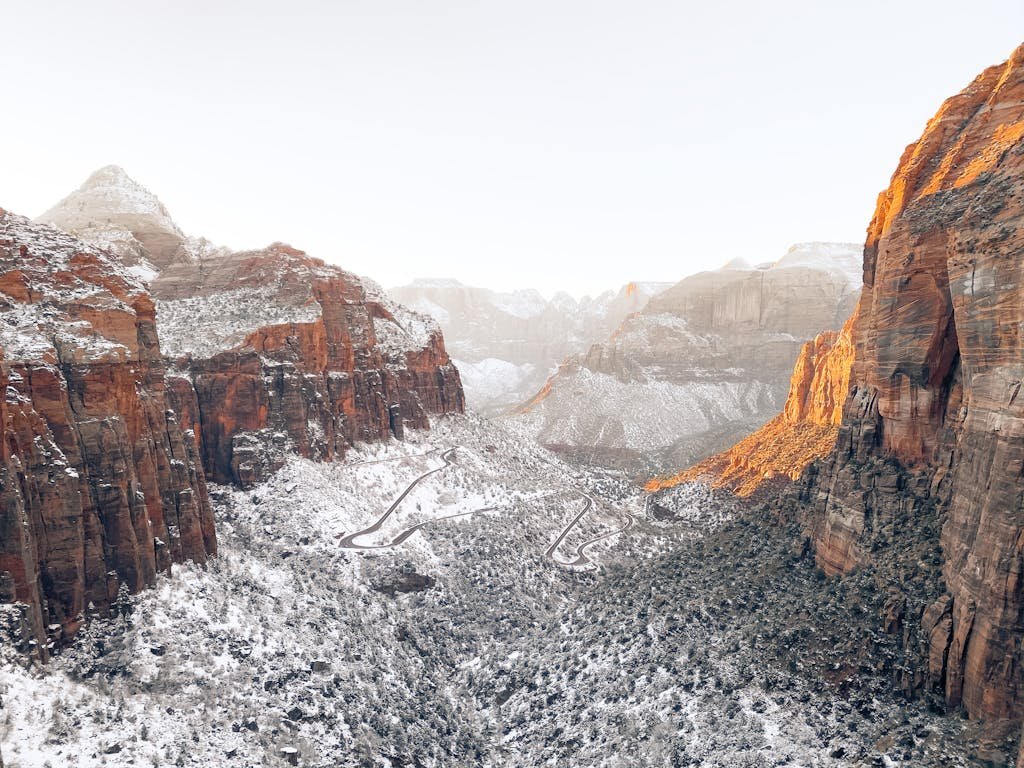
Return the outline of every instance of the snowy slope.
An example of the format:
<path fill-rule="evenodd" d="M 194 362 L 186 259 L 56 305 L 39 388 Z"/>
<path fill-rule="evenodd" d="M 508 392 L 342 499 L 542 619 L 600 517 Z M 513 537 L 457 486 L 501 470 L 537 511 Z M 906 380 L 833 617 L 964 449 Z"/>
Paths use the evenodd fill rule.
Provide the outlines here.
<path fill-rule="evenodd" d="M 666 466 L 687 466 L 732 444 L 773 417 L 785 402 L 793 366 L 803 343 L 827 328 L 839 328 L 852 309 L 859 292 L 860 247 L 838 243 L 807 243 L 795 245 L 779 260 L 758 266 L 735 258 L 718 270 L 695 274 L 654 295 L 642 310 L 626 318 L 609 337 L 568 359 L 512 417 L 527 425 L 542 443 L 580 461 L 626 470 L 640 476 L 660 473 Z"/>
<path fill-rule="evenodd" d="M 769 588 L 799 594 L 803 605 L 832 604 L 801 593 L 826 590 L 810 563 L 793 563 L 789 540 L 737 527 L 737 510 L 691 485 L 658 500 L 676 513 L 674 522 L 653 522 L 636 494 L 614 477 L 572 468 L 513 433 L 472 417 L 449 417 L 406 442 L 364 447 L 334 465 L 294 459 L 268 482 L 246 492 L 214 487 L 222 553 L 205 568 L 185 565 L 151 591 L 121 601 L 119 616 L 92 624 L 79 643 L 43 669 L 25 667 L 9 656 L 0 663 L 0 739 L 7 768 L 167 765 L 210 768 L 288 765 L 291 754 L 305 767 L 422 765 L 426 768 L 578 766 L 846 766 L 878 752 L 875 743 L 918 766 L 967 765 L 950 740 L 969 732 L 969 724 L 928 714 L 924 707 L 886 699 L 882 679 L 835 698 L 802 672 L 829 663 L 800 628 L 788 607 L 749 609 L 763 594 L 765 575 L 789 580 Z M 587 550 L 606 566 L 600 571 L 566 569 L 544 555 L 561 530 L 582 510 L 584 493 L 597 503 L 562 545 L 561 560 L 587 539 L 618 527 L 628 512 L 639 521 L 631 530 Z M 364 545 L 388 544 L 399 531 L 427 523 L 400 547 L 358 551 L 338 546 L 344 535 L 368 527 L 412 480 L 439 468 L 413 489 L 381 529 L 358 539 Z M 454 464 L 442 469 L 441 451 L 455 447 Z"/>

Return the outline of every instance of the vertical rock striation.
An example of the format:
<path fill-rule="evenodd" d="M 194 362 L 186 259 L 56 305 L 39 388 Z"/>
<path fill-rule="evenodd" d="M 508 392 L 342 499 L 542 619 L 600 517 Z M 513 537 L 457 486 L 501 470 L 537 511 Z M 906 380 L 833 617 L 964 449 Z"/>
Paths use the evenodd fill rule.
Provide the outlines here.
<path fill-rule="evenodd" d="M 883 627 L 902 636 L 910 657 L 918 657 L 920 669 L 903 669 L 895 683 L 906 693 L 932 686 L 942 691 L 948 704 L 999 726 L 1024 718 L 1021 648 L 1024 632 L 1024 399 L 1020 394 L 1024 361 L 1024 45 L 1004 63 L 984 71 L 964 91 L 945 102 L 917 142 L 906 149 L 888 189 L 880 195 L 864 248 L 863 286 L 856 314 L 830 349 L 826 337 L 806 346 L 795 368 L 785 412 L 732 449 L 670 479 L 651 481 L 651 490 L 700 477 L 745 496 L 776 476 L 800 474 L 798 482 L 782 489 L 774 505 L 778 515 L 801 517 L 818 564 L 828 575 L 844 575 L 864 566 L 872 569 L 879 587 L 888 591 Z M 838 429 L 836 404 L 847 394 Z"/>
<path fill-rule="evenodd" d="M 921 616 L 929 637 L 929 668 L 933 682 L 943 685 L 948 702 L 977 717 L 1018 719 L 1023 715 L 1020 646 L 1024 631 L 1021 579 L 1024 566 L 1024 403 L 1018 395 L 1024 373 L 1024 292 L 1021 287 L 1024 250 L 1024 46 L 1003 64 L 986 70 L 970 86 L 942 106 L 917 143 L 906 149 L 888 190 L 881 195 L 865 246 L 864 284 L 854 336 L 852 387 L 835 452 L 805 492 L 813 500 L 812 527 L 819 563 L 830 573 L 844 573 L 870 557 L 871 533 L 888 519 L 914 526 L 915 517 L 936 508 L 941 519 L 942 576 L 948 591 Z"/>
<path fill-rule="evenodd" d="M 315 459 L 331 460 L 356 442 L 402 437 L 405 427 L 427 428 L 430 416 L 464 409 L 461 382 L 435 323 L 387 299 L 377 286 L 280 243 L 259 251 L 231 252 L 184 236 L 155 197 L 113 166 L 99 170 L 78 190 L 40 218 L 83 238 L 0 211 L 0 381 L 6 395 L 0 403 L 0 601 L 22 605 L 17 624 L 44 645 L 71 639 L 91 610 L 104 611 L 122 589 L 137 592 L 178 561 L 203 561 L 216 551 L 216 536 L 205 481 L 253 484 L 281 465 L 288 450 Z"/>
<path fill-rule="evenodd" d="M 949 705 L 994 722 L 1016 722 L 1024 716 L 1021 651 L 1024 628 L 1024 398 L 1019 397 L 1024 370 L 1024 46 L 1003 64 L 986 70 L 962 92 L 944 103 L 919 140 L 905 151 L 888 189 L 880 195 L 864 249 L 863 289 L 856 314 L 831 353 L 807 346 L 797 364 L 785 412 L 759 433 L 671 481 L 710 475 L 714 482 L 747 494 L 777 470 L 780 454 L 809 466 L 775 503 L 779 515 L 800 515 L 819 565 L 828 575 L 841 575 L 870 566 L 889 595 L 883 625 L 900 634 L 923 669 L 906 671 L 898 684 L 907 692 L 929 685 L 942 690 Z M 801 434 L 835 420 L 836 391 L 849 376 L 849 388 L 839 428 L 828 435 L 829 451 L 813 441 L 801 445 Z"/>
<path fill-rule="evenodd" d="M 156 574 L 185 559 L 203 561 L 216 550 L 216 538 L 194 434 L 181 428 L 166 398 L 165 369 L 157 338 L 154 303 L 142 284 L 130 276 L 118 260 L 61 232 L 0 210 L 0 347 L 4 351 L 0 379 L 6 394 L 0 407 L 3 435 L 0 457 L 0 570 L 13 584 L 13 598 L 27 605 L 35 635 L 56 640 L 73 636 L 90 609 L 105 609 L 123 586 L 134 592 L 154 582 Z"/>

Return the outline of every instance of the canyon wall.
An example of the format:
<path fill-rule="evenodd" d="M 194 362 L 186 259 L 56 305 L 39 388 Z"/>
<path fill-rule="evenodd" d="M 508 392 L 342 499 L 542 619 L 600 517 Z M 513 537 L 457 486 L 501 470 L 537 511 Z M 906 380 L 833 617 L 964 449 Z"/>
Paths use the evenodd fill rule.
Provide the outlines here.
<path fill-rule="evenodd" d="M 186 558 L 202 562 L 216 551 L 216 537 L 195 435 L 179 424 L 167 396 L 164 364 L 158 344 L 154 303 L 142 283 L 131 277 L 117 259 L 62 233 L 0 210 L 0 382 L 6 394 L 0 404 L 3 438 L 0 444 L 0 572 L 5 574 L 8 596 L 26 605 L 36 641 L 59 642 L 72 637 L 90 611 L 106 609 L 122 587 L 134 592 L 154 582 L 157 573 Z"/>
<path fill-rule="evenodd" d="M 376 285 L 286 245 L 276 244 L 262 250 L 224 254 L 198 268 L 184 261 L 165 270 L 150 284 L 158 306 L 159 329 L 167 353 L 194 391 L 196 405 L 186 409 L 188 422 L 201 436 L 204 465 L 210 479 L 247 486 L 262 479 L 279 464 L 286 449 L 314 459 L 331 460 L 356 442 L 401 437 L 405 428 L 429 428 L 429 415 L 463 411 L 464 399 L 458 371 L 448 357 L 440 330 L 434 322 L 388 299 Z"/>
<path fill-rule="evenodd" d="M 449 359 L 437 323 L 389 299 L 377 285 L 279 242 L 260 250 L 234 251 L 182 233 L 158 198 L 114 165 L 93 173 L 82 185 L 39 218 L 117 255 L 131 273 L 145 278 L 157 306 L 157 322 L 163 354 L 170 360 L 169 395 L 181 421 L 198 435 L 205 472 L 212 481 L 250 486 L 280 465 L 289 451 L 324 461 L 342 454 L 351 444 L 402 435 L 405 427 L 428 428 L 429 415 L 463 411 L 464 396 L 458 371 Z"/>
<path fill-rule="evenodd" d="M 908 691 L 932 686 L 942 691 L 948 705 L 993 722 L 1018 722 L 1024 715 L 1021 650 L 1024 628 L 1024 399 L 1019 396 L 1024 373 L 1024 208 L 1024 46 L 1003 64 L 986 70 L 962 92 L 945 102 L 917 142 L 906 149 L 888 189 L 880 195 L 864 248 L 863 285 L 858 307 L 839 355 L 806 348 L 796 368 L 787 409 L 766 428 L 714 460 L 652 487 L 702 476 L 716 484 L 748 494 L 776 474 L 807 465 L 797 482 L 780 490 L 773 506 L 779 516 L 801 518 L 818 564 L 828 575 L 843 575 L 860 568 L 872 568 L 888 594 L 886 631 L 903 632 L 922 660 L 920 670 L 906 671 L 901 686 Z M 818 398 L 816 379 L 842 385 L 844 368 L 850 380 L 840 425 L 834 428 L 836 392 Z"/>
<path fill-rule="evenodd" d="M 435 323 L 389 300 L 376 285 L 279 243 L 259 251 L 233 252 L 183 235 L 156 198 L 112 165 L 93 174 L 82 187 L 40 218 L 89 240 L 0 210 L 0 384 L 6 394 L 0 405 L 0 602 L 18 605 L 25 648 L 45 658 L 49 647 L 70 640 L 90 613 L 107 611 L 121 591 L 136 592 L 185 559 L 202 562 L 217 550 L 206 481 L 252 485 L 280 466 L 289 452 L 320 460 L 333 459 L 355 443 L 403 436 L 405 427 L 429 428 L 430 416 L 464 409 L 461 382 Z"/>
<path fill-rule="evenodd" d="M 548 447 L 577 460 L 645 475 L 667 466 L 683 467 L 700 460 L 764 425 L 785 403 L 793 365 L 805 343 L 825 328 L 840 328 L 854 307 L 860 282 L 860 246 L 809 242 L 794 247 L 778 261 L 755 266 L 733 262 L 719 270 L 696 274 L 651 298 L 643 310 L 628 317 L 608 339 L 567 360 L 517 416 Z"/>
<path fill-rule="evenodd" d="M 844 573 L 870 558 L 871 533 L 894 514 L 913 526 L 915 514 L 935 504 L 941 512 L 942 573 L 947 591 L 922 617 L 930 634 L 929 668 L 934 682 L 943 684 L 948 702 L 978 717 L 1019 719 L 1023 715 L 1020 646 L 1024 631 L 1021 577 L 1024 572 L 1024 402 L 1018 396 L 1024 371 L 1024 293 L 1021 288 L 1024 223 L 1021 198 L 1024 186 L 1024 46 L 1004 64 L 986 70 L 970 86 L 942 106 L 918 142 L 906 149 L 888 190 L 881 195 L 865 246 L 864 285 L 853 336 L 855 347 L 850 393 L 835 451 L 803 492 L 810 501 L 813 536 L 819 562 L 828 573 Z"/>

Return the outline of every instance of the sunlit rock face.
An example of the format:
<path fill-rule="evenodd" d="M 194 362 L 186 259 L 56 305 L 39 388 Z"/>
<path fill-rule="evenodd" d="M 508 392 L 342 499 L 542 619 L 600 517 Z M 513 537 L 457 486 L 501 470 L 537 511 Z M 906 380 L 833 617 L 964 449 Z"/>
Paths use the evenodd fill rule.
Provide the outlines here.
<path fill-rule="evenodd" d="M 783 516 L 799 509 L 819 565 L 831 576 L 867 566 L 898 572 L 889 606 L 892 629 L 923 645 L 927 669 L 910 672 L 899 684 L 909 691 L 926 685 L 942 687 L 950 706 L 962 706 L 973 717 L 1014 721 L 1023 715 L 1020 651 L 1024 630 L 1021 575 L 1024 571 L 1024 403 L 1019 395 L 1024 369 L 1022 266 L 1024 231 L 1021 203 L 1024 181 L 1024 47 L 1003 64 L 986 70 L 966 89 L 943 104 L 919 141 L 907 148 L 870 224 L 864 255 L 863 288 L 850 339 L 853 354 L 803 356 L 794 375 L 794 395 L 809 377 L 841 381 L 844 366 L 849 368 L 850 386 L 833 450 L 809 467 L 775 505 Z M 743 492 L 765 480 L 756 471 L 779 464 L 755 460 L 775 449 L 786 454 L 818 410 L 819 398 L 801 419 L 803 398 L 791 396 L 785 412 L 766 429 L 732 448 L 721 463 L 692 470 Z M 819 448 L 808 445 L 801 460 L 812 458 Z M 935 579 L 918 580 L 933 570 Z"/>
<path fill-rule="evenodd" d="M 609 290 L 595 298 L 585 297 L 578 301 L 564 292 L 548 300 L 533 290 L 502 292 L 464 285 L 452 279 L 421 279 L 388 291 L 392 298 L 435 319 L 443 329 L 446 342 L 461 373 L 469 408 L 488 415 L 502 414 L 519 405 L 536 393 L 560 362 L 570 355 L 584 350 L 592 343 L 606 338 L 628 315 L 643 308 L 651 296 L 669 287 L 669 283 L 631 282 L 615 292 Z"/>
<path fill-rule="evenodd" d="M 517 417 L 536 433 L 543 444 L 577 459 L 648 476 L 667 467 L 687 467 L 757 428 L 779 411 L 786 399 L 791 371 L 803 345 L 825 328 L 839 328 L 852 310 L 859 285 L 860 246 L 811 242 L 793 247 L 781 260 L 757 266 L 732 261 L 720 270 L 693 275 L 653 297 L 642 311 L 628 317 L 607 340 L 566 361 Z"/>
<path fill-rule="evenodd" d="M 847 394 L 853 358 L 852 329 L 854 318 L 850 317 L 840 332 L 825 331 L 804 345 L 791 375 L 789 394 L 782 412 L 758 430 L 727 450 L 708 458 L 681 472 L 651 479 L 645 486 L 650 493 L 690 482 L 700 481 L 744 497 L 776 486 L 781 482 L 796 480 L 813 461 L 824 458 L 833 450 Z"/>
<path fill-rule="evenodd" d="M 1021 537 L 1024 526 L 1024 402 L 1017 396 L 1024 373 L 1022 262 L 1024 247 L 1021 203 L 1024 175 L 1024 47 L 1006 63 L 986 70 L 968 88 L 942 105 L 919 141 L 906 150 L 888 190 L 882 194 L 868 233 L 859 319 L 854 330 L 855 354 L 850 395 L 837 449 L 820 475 L 815 539 L 821 563 L 829 572 L 845 572 L 869 557 L 872 517 L 888 506 L 873 474 L 862 469 L 874 459 L 895 459 L 903 470 L 896 495 L 907 495 L 907 486 L 922 503 L 937 502 L 945 513 L 941 539 L 948 598 L 923 618 L 932 624 L 932 677 L 945 686 L 948 700 L 978 717 L 1019 717 L 1023 714 L 1019 649 L 1022 636 Z"/>
<path fill-rule="evenodd" d="M 216 550 L 216 538 L 195 434 L 179 422 L 168 391 L 165 364 L 159 347 L 154 302 L 146 289 L 116 257 L 51 228 L 0 210 L 0 383 L 7 394 L 0 404 L 0 498 L 0 570 L 14 587 L 6 598 L 25 604 L 36 640 L 59 642 L 72 637 L 91 610 L 104 611 L 123 586 L 133 592 L 154 582 L 156 574 L 185 559 L 203 561 Z"/>

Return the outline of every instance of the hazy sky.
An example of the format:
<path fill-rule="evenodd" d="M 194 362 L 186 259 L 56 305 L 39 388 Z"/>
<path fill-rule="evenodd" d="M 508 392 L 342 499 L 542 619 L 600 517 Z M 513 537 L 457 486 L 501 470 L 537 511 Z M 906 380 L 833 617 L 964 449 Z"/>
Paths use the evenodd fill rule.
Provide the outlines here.
<path fill-rule="evenodd" d="M 792 242 L 819 239 L 861 241 L 878 192 L 885 187 L 903 148 L 917 137 L 943 99 L 964 87 L 983 67 L 1003 61 L 1024 37 L 1024 2 L 1013 0 L 705 1 L 509 0 L 149 2 L 2 0 L 3 117 L 0 121 L 0 206 L 35 217 L 79 184 L 96 168 L 113 162 L 160 196 L 184 230 L 233 247 L 257 247 L 279 239 L 392 286 L 418 276 L 454 276 L 471 284 L 593 292 L 631 280 L 673 280 L 740 256 L 756 261 L 778 258 Z"/>

